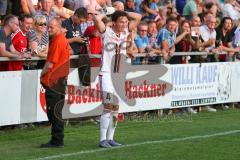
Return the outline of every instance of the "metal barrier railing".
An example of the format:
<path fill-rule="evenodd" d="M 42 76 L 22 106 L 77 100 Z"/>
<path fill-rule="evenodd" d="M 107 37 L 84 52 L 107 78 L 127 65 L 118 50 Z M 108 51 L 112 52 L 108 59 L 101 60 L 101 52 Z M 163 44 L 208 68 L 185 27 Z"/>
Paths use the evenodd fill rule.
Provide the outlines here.
<path fill-rule="evenodd" d="M 199 55 L 200 56 L 213 55 L 224 54 L 228 54 L 225 52 L 214 53 L 202 52 L 176 52 L 175 51 L 174 56 L 191 56 L 195 55 L 195 56 Z M 34 57 L 29 58 L 31 59 L 22 59 L 12 58 L 4 57 L 0 57 L 0 62 L 3 61 L 33 61 L 44 60 L 47 58 Z M 152 53 L 137 53 L 133 55 L 135 56 L 133 57 L 152 57 L 156 56 L 161 57 L 163 56 Z M 90 58 L 101 58 L 102 56 L 98 54 L 90 54 Z M 78 59 L 80 55 L 72 55 L 71 54 L 70 59 Z"/>

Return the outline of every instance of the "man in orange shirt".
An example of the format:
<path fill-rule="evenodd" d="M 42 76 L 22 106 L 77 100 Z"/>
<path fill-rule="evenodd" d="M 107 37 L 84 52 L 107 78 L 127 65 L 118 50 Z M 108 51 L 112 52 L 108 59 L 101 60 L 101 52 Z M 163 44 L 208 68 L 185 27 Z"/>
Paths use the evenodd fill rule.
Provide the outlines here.
<path fill-rule="evenodd" d="M 49 21 L 48 32 L 50 37 L 49 50 L 47 58 L 41 74 L 41 82 L 43 86 L 46 90 L 45 94 L 47 109 L 47 115 L 50 122 L 52 126 L 51 131 L 51 140 L 47 143 L 40 146 L 41 148 L 60 147 L 64 146 L 63 138 L 64 140 L 64 123 L 62 119 L 62 109 L 64 104 L 65 96 L 65 90 L 67 82 L 67 77 L 69 73 L 69 55 L 70 55 L 69 51 L 70 47 L 68 41 L 65 37 L 64 33 L 62 33 L 61 22 L 58 18 L 54 18 Z"/>

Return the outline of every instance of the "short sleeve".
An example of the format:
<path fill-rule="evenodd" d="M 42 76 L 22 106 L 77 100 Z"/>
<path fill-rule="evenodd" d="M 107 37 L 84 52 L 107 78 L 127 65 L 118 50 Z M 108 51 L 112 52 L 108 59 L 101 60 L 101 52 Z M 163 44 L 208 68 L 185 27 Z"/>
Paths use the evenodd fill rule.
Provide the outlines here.
<path fill-rule="evenodd" d="M 60 54 L 58 53 L 61 53 L 61 42 L 57 40 L 58 41 L 54 41 L 53 44 L 52 42 L 50 46 L 48 55 L 47 60 L 55 64 L 58 62 Z"/>
<path fill-rule="evenodd" d="M 33 30 L 29 32 L 27 36 L 28 36 L 29 41 L 32 41 L 37 42 L 38 40 L 36 31 Z"/>
<path fill-rule="evenodd" d="M 135 43 L 138 48 L 143 48 L 143 42 L 141 38 L 137 37 L 134 39 L 134 41 Z"/>

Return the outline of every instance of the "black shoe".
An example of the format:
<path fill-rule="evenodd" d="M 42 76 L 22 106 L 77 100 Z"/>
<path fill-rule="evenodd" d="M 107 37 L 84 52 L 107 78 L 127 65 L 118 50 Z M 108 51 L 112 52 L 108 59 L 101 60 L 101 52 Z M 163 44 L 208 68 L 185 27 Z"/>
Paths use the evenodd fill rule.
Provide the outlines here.
<path fill-rule="evenodd" d="M 41 143 L 40 148 L 62 148 L 65 146 L 62 144 L 55 144 L 51 142 L 47 142 L 49 143 L 42 144 Z"/>

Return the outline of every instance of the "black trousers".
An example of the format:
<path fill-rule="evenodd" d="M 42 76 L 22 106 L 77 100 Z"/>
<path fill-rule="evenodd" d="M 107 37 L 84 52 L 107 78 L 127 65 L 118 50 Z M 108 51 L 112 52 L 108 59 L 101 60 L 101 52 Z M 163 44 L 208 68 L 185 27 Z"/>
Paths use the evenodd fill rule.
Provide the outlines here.
<path fill-rule="evenodd" d="M 64 105 L 65 96 L 65 92 L 59 92 L 51 88 L 44 86 L 44 87 L 46 90 L 45 94 L 47 110 L 47 114 L 49 121 L 51 124 L 51 140 L 50 142 L 54 144 L 58 144 L 59 145 L 64 144 L 64 122 L 62 119 L 62 109 Z M 61 89 L 65 91 L 65 87 L 63 84 Z"/>

